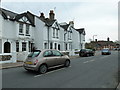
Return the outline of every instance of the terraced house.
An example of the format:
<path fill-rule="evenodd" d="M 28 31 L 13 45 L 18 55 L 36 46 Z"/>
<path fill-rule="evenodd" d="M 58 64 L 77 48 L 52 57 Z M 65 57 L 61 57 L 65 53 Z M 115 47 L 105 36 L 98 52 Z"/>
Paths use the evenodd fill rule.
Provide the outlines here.
<path fill-rule="evenodd" d="M 9 62 L 16 62 L 16 60 L 25 60 L 26 56 L 34 49 L 41 49 L 39 50 L 46 49 L 56 49 L 62 51 L 68 51 L 70 55 L 74 55 L 75 54 L 74 52 L 75 50 L 79 50 L 85 46 L 85 32 L 84 28 L 76 29 L 74 27 L 74 23 L 75 22 L 71 21 L 67 24 L 66 22 L 62 23 L 59 23 L 55 18 L 55 14 L 53 10 L 50 10 L 48 19 L 45 17 L 44 13 L 40 13 L 40 15 L 39 16 L 35 15 L 28 11 L 20 14 L 1 8 L 0 11 L 0 54 L 2 57 L 5 55 L 9 55 L 11 56 L 10 60 L 3 60 L 3 58 L 2 58 L 0 62 L 4 63 Z"/>

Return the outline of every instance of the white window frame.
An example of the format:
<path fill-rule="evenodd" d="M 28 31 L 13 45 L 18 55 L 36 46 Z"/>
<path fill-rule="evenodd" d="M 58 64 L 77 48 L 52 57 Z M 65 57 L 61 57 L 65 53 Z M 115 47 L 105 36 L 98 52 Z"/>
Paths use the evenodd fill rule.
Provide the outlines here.
<path fill-rule="evenodd" d="M 23 34 L 23 28 L 24 24 L 23 23 L 19 23 L 19 34 Z"/>
<path fill-rule="evenodd" d="M 28 24 L 26 24 L 26 35 L 30 35 L 30 25 Z"/>

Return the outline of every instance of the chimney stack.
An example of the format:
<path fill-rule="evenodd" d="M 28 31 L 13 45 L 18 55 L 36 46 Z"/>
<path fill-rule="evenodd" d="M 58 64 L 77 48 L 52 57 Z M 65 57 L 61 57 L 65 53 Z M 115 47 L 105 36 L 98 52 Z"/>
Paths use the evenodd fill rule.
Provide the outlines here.
<path fill-rule="evenodd" d="M 74 28 L 74 21 L 69 21 L 69 24 L 73 26 Z"/>
<path fill-rule="evenodd" d="M 44 13 L 41 13 L 40 15 L 40 19 L 43 20 L 45 19 Z"/>
<path fill-rule="evenodd" d="M 108 36 L 107 41 L 110 41 L 110 38 Z"/>
<path fill-rule="evenodd" d="M 55 15 L 53 10 L 50 10 L 49 17 L 50 20 L 54 20 L 55 19 Z"/>

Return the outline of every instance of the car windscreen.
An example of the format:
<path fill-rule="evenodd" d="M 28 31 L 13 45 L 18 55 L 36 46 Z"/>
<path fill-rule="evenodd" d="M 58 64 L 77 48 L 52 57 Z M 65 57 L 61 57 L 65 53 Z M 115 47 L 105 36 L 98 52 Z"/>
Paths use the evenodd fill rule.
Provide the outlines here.
<path fill-rule="evenodd" d="M 103 49 L 102 52 L 108 52 L 110 50 L 106 49 Z"/>
<path fill-rule="evenodd" d="M 33 51 L 35 52 L 31 52 L 28 56 L 29 57 L 33 57 L 31 58 L 37 57 L 40 53 L 42 51 Z"/>

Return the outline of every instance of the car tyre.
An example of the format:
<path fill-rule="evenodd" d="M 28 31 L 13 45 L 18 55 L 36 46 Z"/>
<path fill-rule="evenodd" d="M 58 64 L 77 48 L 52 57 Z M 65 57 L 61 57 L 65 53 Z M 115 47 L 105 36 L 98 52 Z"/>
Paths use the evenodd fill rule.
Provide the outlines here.
<path fill-rule="evenodd" d="M 70 65 L 70 60 L 66 60 L 64 65 L 65 67 L 69 67 Z"/>
<path fill-rule="evenodd" d="M 48 68 L 47 69 L 47 65 L 44 64 L 40 66 L 38 71 L 41 75 L 42 74 L 46 73 Z"/>
<path fill-rule="evenodd" d="M 91 55 L 87 54 L 85 55 L 88 57 Z"/>

